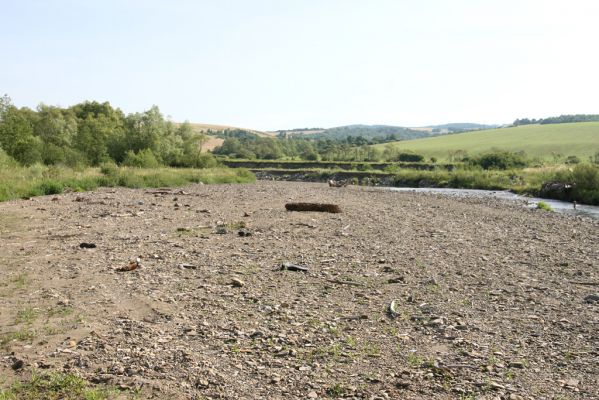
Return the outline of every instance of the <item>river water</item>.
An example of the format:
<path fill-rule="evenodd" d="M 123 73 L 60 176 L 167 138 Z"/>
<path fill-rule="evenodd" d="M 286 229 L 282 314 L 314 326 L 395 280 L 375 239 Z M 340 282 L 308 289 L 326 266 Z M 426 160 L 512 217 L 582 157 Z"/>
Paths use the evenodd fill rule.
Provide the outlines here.
<path fill-rule="evenodd" d="M 528 207 L 535 208 L 538 202 L 542 201 L 550 205 L 552 209 L 556 212 L 572 215 L 584 216 L 599 219 L 599 206 L 593 206 L 578 204 L 575 209 L 573 203 L 556 200 L 538 198 L 521 196 L 508 191 L 496 191 L 468 189 L 434 188 L 388 188 L 393 191 L 406 192 L 429 193 L 440 194 L 448 196 L 461 197 L 476 197 L 480 198 L 489 197 L 501 199 L 509 201 L 519 202 Z"/>

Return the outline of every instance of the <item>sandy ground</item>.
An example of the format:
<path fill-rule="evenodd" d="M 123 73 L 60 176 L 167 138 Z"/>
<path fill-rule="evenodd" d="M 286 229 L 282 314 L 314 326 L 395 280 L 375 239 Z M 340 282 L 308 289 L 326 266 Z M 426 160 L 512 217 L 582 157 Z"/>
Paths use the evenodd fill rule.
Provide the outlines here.
<path fill-rule="evenodd" d="M 362 399 L 478 398 L 485 399 L 599 398 L 599 302 L 599 221 L 549 213 L 489 199 L 460 199 L 356 187 L 330 188 L 322 184 L 260 182 L 250 185 L 197 185 L 164 191 L 117 189 L 0 203 L 0 387 L 27 376 L 35 369 L 75 373 L 93 382 L 141 389 L 142 398 L 178 398 L 293 399 L 342 397 Z M 287 201 L 315 201 L 339 204 L 343 213 L 285 212 Z M 285 262 L 307 266 L 308 272 L 280 270 Z M 138 258 L 142 267 L 124 273 L 119 270 Z M 82 242 L 94 244 L 96 248 L 80 248 Z"/>

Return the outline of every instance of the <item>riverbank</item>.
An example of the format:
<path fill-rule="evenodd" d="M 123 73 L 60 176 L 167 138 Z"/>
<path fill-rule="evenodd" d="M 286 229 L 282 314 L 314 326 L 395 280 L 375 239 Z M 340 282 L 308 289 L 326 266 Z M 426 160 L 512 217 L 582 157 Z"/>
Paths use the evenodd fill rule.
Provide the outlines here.
<path fill-rule="evenodd" d="M 427 170 L 420 170 L 408 168 L 399 168 L 392 171 L 354 171 L 323 169 L 302 170 L 292 169 L 251 169 L 258 179 L 303 182 L 326 182 L 330 180 L 342 180 L 355 185 L 394 187 L 496 190 L 507 190 L 521 195 L 581 203 L 592 205 L 599 205 L 599 167 L 587 164 L 582 164 L 572 168 L 531 168 L 516 170 L 489 170 L 460 168 L 452 170 L 439 169 Z"/>
<path fill-rule="evenodd" d="M 0 283 L 0 387 L 7 388 L 15 381 L 26 381 L 32 372 L 54 371 L 80 376 L 87 382 L 140 393 L 140 398 L 285 398 L 292 399 L 345 397 L 364 398 L 448 399 L 493 396 L 505 397 L 585 399 L 599 397 L 595 349 L 598 304 L 593 300 L 599 283 L 598 221 L 545 212 L 490 198 L 455 198 L 430 194 L 400 193 L 366 187 L 329 188 L 326 184 L 259 181 L 249 185 L 191 185 L 171 190 L 111 188 L 85 193 L 68 193 L 0 203 L 0 241 Z M 295 200 L 339 204 L 342 214 L 286 212 L 284 204 Z M 283 262 L 304 265 L 307 272 L 280 269 Z M 130 271 L 118 271 L 138 262 L 142 265 Z"/>
<path fill-rule="evenodd" d="M 95 190 L 100 187 L 126 187 L 130 188 L 169 187 L 180 186 L 192 183 L 203 183 L 207 184 L 222 183 L 249 183 L 255 181 L 255 177 L 248 171 L 244 169 L 214 168 L 197 169 L 191 168 L 174 168 L 162 167 L 150 168 L 118 167 L 112 163 L 100 168 L 89 168 L 75 169 L 66 167 L 35 165 L 28 167 L 13 166 L 0 168 L 0 201 L 39 196 L 59 194 L 65 191 L 80 192 Z"/>

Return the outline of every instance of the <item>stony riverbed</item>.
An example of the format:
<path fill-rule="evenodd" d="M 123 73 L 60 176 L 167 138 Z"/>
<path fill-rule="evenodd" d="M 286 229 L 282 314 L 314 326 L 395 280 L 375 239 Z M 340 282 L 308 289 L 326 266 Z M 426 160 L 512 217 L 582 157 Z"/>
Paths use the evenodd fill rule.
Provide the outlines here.
<path fill-rule="evenodd" d="M 331 188 L 319 183 L 261 182 L 249 185 L 195 185 L 177 189 L 153 190 L 105 189 L 91 193 L 74 193 L 1 203 L 0 211 L 0 386 L 25 378 L 34 370 L 72 372 L 94 382 L 141 390 L 142 398 L 303 399 L 307 398 L 410 399 L 500 398 L 508 399 L 599 398 L 599 221 L 545 212 L 490 198 L 456 198 L 414 193 L 395 193 L 364 187 Z M 343 213 L 285 212 L 284 204 L 290 201 L 328 202 L 340 205 Z M 307 272 L 280 269 L 282 262 L 306 266 Z M 83 242 L 96 247 L 80 248 Z"/>

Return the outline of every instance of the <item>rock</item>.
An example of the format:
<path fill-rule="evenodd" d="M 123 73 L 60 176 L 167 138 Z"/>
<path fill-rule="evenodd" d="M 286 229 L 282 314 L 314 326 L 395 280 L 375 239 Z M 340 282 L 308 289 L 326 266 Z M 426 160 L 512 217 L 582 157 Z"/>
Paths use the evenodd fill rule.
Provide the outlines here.
<path fill-rule="evenodd" d="M 243 287 L 245 285 L 244 281 L 241 280 L 237 278 L 233 278 L 231 281 L 231 285 L 234 287 Z"/>
<path fill-rule="evenodd" d="M 411 384 L 411 382 L 406 380 L 401 380 L 397 382 L 396 383 L 396 387 L 400 389 L 407 389 Z"/>
<path fill-rule="evenodd" d="M 574 388 L 578 386 L 580 382 L 580 380 L 573 378 L 571 378 L 564 381 L 564 386 L 572 388 Z"/>
<path fill-rule="evenodd" d="M 319 397 L 318 396 L 316 392 L 314 391 L 310 391 L 307 395 L 307 397 L 311 399 L 315 399 Z"/>
<path fill-rule="evenodd" d="M 401 276 L 397 277 L 388 279 L 388 283 L 391 284 L 398 283 L 402 284 L 405 283 L 405 277 Z"/>
<path fill-rule="evenodd" d="M 247 237 L 252 236 L 252 232 L 246 229 L 240 229 L 238 232 L 238 236 L 243 237 Z"/>
<path fill-rule="evenodd" d="M 511 368 L 524 369 L 525 367 L 524 363 L 519 361 L 514 361 L 509 363 L 509 367 Z"/>
<path fill-rule="evenodd" d="M 24 361 L 20 359 L 14 358 L 12 363 L 11 368 L 16 371 L 22 369 L 24 365 Z"/>
<path fill-rule="evenodd" d="M 81 243 L 80 243 L 79 247 L 83 249 L 83 248 L 92 249 L 90 248 L 95 248 L 97 247 L 96 244 L 92 243 L 83 242 Z"/>
<path fill-rule="evenodd" d="M 585 302 L 593 304 L 599 302 L 599 293 L 596 293 L 588 295 L 584 298 Z"/>
<path fill-rule="evenodd" d="M 258 330 L 255 330 L 249 337 L 253 339 L 265 336 L 263 332 Z"/>

